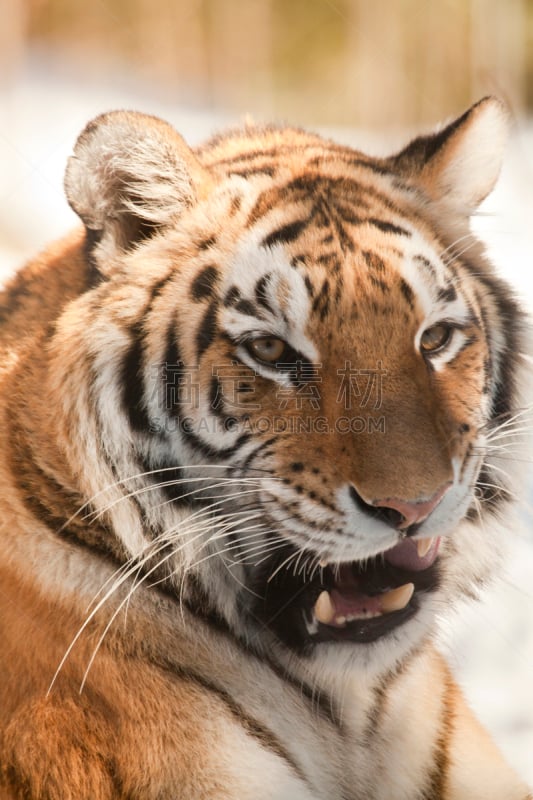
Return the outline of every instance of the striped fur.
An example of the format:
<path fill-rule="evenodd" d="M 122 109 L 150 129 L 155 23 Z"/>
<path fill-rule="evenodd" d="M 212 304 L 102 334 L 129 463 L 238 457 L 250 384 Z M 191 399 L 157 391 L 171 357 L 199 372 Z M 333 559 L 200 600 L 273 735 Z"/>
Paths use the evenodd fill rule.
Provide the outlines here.
<path fill-rule="evenodd" d="M 0 298 L 1 380 L 0 751 L 0 800 L 247 800 L 526 800 L 532 797 L 472 716 L 433 641 L 436 614 L 463 596 L 472 596 L 498 570 L 510 501 L 517 491 L 517 477 L 503 473 L 497 459 L 501 446 L 517 454 L 526 398 L 526 324 L 507 286 L 496 278 L 468 227 L 468 217 L 494 185 L 500 166 L 507 119 L 498 101 L 488 98 L 436 134 L 416 139 L 397 155 L 378 160 L 297 129 L 249 128 L 220 136 L 193 153 L 165 122 L 138 114 L 118 112 L 97 118 L 83 131 L 66 171 L 66 195 L 85 225 L 21 270 Z M 356 619 L 323 621 L 315 604 L 323 591 L 352 609 L 368 603 Z M 388 592 L 408 581 L 414 586 L 412 598 L 394 611 L 381 606 Z M 431 555 L 414 555 L 419 540 L 428 540 Z"/>

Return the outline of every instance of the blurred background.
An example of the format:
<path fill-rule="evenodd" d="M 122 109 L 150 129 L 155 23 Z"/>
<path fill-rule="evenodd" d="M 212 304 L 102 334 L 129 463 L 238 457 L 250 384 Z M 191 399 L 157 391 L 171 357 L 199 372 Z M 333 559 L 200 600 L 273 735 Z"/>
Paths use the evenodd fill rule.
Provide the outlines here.
<path fill-rule="evenodd" d="M 515 123 L 500 183 L 473 221 L 500 273 L 512 280 L 526 307 L 533 308 L 533 0 L 283 0 L 0 0 L 0 284 L 35 250 L 77 223 L 63 197 L 62 180 L 65 163 L 78 133 L 92 116 L 113 108 L 134 108 L 166 117 L 193 145 L 223 126 L 251 119 L 308 126 L 378 154 L 399 147 L 413 132 L 450 118 L 484 95 L 496 94 L 508 104 Z M 509 562 L 500 584 L 488 591 L 485 603 L 462 609 L 444 628 L 443 643 L 473 706 L 518 769 L 533 784 L 533 513 L 530 503 L 522 503 L 519 523 L 508 521 L 514 535 Z"/>
<path fill-rule="evenodd" d="M 177 104 L 234 113 L 251 112 L 262 118 L 296 118 L 303 124 L 366 126 L 404 126 L 429 122 L 454 112 L 487 91 L 502 95 L 517 113 L 533 106 L 533 5 L 527 0 L 442 0 L 438 3 L 415 0 L 186 0 L 94 0 L 90 3 L 62 0 L 3 0 L 2 20 L 7 46 L 2 48 L 4 78 L 17 71 L 31 50 L 34 55 L 53 55 L 55 61 L 84 72 L 87 77 L 118 85 L 127 78 L 155 86 Z"/>

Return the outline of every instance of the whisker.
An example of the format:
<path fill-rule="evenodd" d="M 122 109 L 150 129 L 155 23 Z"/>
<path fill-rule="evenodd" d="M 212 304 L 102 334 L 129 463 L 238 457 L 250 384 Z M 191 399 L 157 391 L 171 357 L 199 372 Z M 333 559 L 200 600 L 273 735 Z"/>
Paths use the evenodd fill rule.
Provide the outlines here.
<path fill-rule="evenodd" d="M 134 592 L 157 570 L 171 558 L 176 555 L 177 550 L 173 550 L 160 560 L 152 567 L 131 587 L 126 596 L 118 605 L 107 624 L 94 649 L 83 677 L 79 691 L 81 695 L 90 670 L 98 652 L 114 621 L 124 606 L 129 603 Z M 65 662 L 79 638 L 95 615 L 109 598 L 119 587 L 114 585 L 108 592 L 106 596 L 102 599 L 89 615 L 74 638 L 62 659 L 55 673 L 47 693 L 48 696 Z M 193 537 L 193 542 L 204 534 L 206 530 L 201 530 L 200 533 Z M 128 576 L 122 576 L 120 583 L 121 585 Z M 153 558 L 154 553 L 150 553 L 148 557 Z M 183 547 L 191 542 L 185 542 Z M 159 581 L 151 585 L 157 585 Z M 191 531 L 186 532 L 190 535 Z M 143 561 L 146 563 L 147 559 Z"/>
<path fill-rule="evenodd" d="M 448 253 L 459 244 L 466 239 L 476 239 L 475 234 L 471 232 L 465 234 L 458 238 L 447 247 L 439 254 L 439 258 L 444 261 L 446 254 Z"/>
<path fill-rule="evenodd" d="M 298 550 L 287 557 L 277 568 L 269 577 L 267 581 L 269 583 L 272 581 L 282 568 L 289 564 L 295 557 L 297 557 L 301 550 L 300 547 Z"/>
<path fill-rule="evenodd" d="M 139 580 L 135 582 L 128 592 L 127 596 L 121 601 L 108 622 L 94 649 L 84 674 L 80 687 L 80 693 L 82 692 L 92 665 L 101 646 L 115 619 L 125 605 L 129 603 L 134 592 L 138 589 L 140 585 L 146 581 L 151 574 L 162 567 L 162 565 L 175 555 L 177 551 L 172 551 L 157 562 L 148 572 L 143 574 Z M 62 667 L 76 642 L 90 620 L 106 600 L 107 596 L 98 604 L 97 608 L 93 610 L 69 647 L 58 668 L 50 686 L 49 691 L 50 691 Z M 220 554 L 215 551 L 199 561 L 194 562 L 194 566 L 185 569 L 186 574 L 190 569 L 195 568 L 204 561 Z M 219 531 L 215 536 L 211 536 L 202 546 L 206 546 L 217 538 L 228 534 L 226 530 L 221 534 Z M 194 537 L 194 540 L 198 539 L 206 531 L 202 531 Z M 160 579 L 150 585 L 155 586 L 164 579 Z M 113 587 L 108 594 L 116 590 L 117 587 Z M 153 552 L 149 554 L 149 558 L 153 558 L 154 554 Z M 192 532 L 189 529 L 188 536 Z M 170 574 L 167 579 L 171 577 L 173 573 Z M 146 563 L 147 559 L 143 561 Z"/>
<path fill-rule="evenodd" d="M 177 486 L 187 483 L 197 483 L 196 479 L 192 478 L 190 479 L 179 479 L 176 481 L 165 481 L 142 487 L 117 498 L 102 509 L 93 512 L 82 518 L 94 522 L 110 511 L 114 507 L 124 500 L 133 498 L 158 489 Z M 235 483 L 258 486 L 261 485 L 254 482 L 257 479 L 222 479 L 217 483 L 213 483 L 205 487 L 199 487 L 179 496 L 181 500 L 224 486 Z M 159 507 L 175 501 L 171 498 L 154 507 Z M 212 499 L 208 497 L 205 499 Z"/>
<path fill-rule="evenodd" d="M 180 465 L 165 467 L 158 467 L 151 470 L 141 472 L 126 477 L 109 484 L 94 494 L 59 528 L 60 533 L 66 527 L 87 508 L 92 505 L 97 498 L 113 489 L 126 484 L 131 481 L 149 477 L 167 472 L 175 472 L 180 470 L 211 469 L 218 469 L 227 471 L 235 468 L 228 465 L 206 464 L 196 464 L 192 465 Z M 276 479 L 269 471 L 259 467 L 249 467 L 247 471 L 261 472 L 272 479 Z M 212 476 L 196 476 L 193 480 L 213 480 Z M 258 480 L 265 476 L 258 476 Z"/>
<path fill-rule="evenodd" d="M 442 259 L 447 267 L 449 267 L 463 256 L 467 252 L 474 247 L 477 243 L 477 239 L 473 236 L 473 240 L 457 252 L 453 252 L 450 254 L 450 258 Z"/>
<path fill-rule="evenodd" d="M 224 501 L 219 499 L 216 503 L 209 504 L 208 506 L 191 513 L 183 522 L 185 529 L 180 535 L 188 535 L 188 526 L 191 522 L 195 522 L 206 517 L 215 520 L 234 518 L 250 513 L 248 509 L 240 509 L 234 512 L 228 512 L 223 515 L 219 514 L 216 517 L 212 515 L 213 508 L 218 508 Z M 92 600 L 90 605 L 95 601 L 105 588 L 108 583 L 113 580 L 121 572 L 128 569 L 131 565 L 137 563 L 139 555 L 134 555 L 119 568 L 103 585 Z M 153 546 L 161 540 L 167 546 L 171 540 L 168 538 L 171 531 L 176 531 L 178 527 L 174 526 L 158 535 L 150 544 L 149 547 Z"/>

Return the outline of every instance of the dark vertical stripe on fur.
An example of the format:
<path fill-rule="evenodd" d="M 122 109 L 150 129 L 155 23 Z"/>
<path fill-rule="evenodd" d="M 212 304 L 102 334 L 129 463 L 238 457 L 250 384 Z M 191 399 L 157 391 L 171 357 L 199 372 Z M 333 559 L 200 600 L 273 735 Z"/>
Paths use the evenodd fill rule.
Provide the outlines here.
<path fill-rule="evenodd" d="M 175 324 L 171 323 L 167 329 L 166 344 L 164 366 L 165 369 L 162 378 L 164 382 L 162 395 L 165 399 L 165 411 L 173 418 L 179 421 L 182 415 L 182 411 L 180 399 L 180 392 L 183 376 L 185 372 L 185 367 L 177 339 L 177 332 Z"/>
<path fill-rule="evenodd" d="M 219 378 L 215 375 L 213 375 L 210 380 L 209 395 L 209 406 L 211 411 L 217 416 L 223 419 L 227 419 L 224 409 L 222 387 Z"/>
<path fill-rule="evenodd" d="M 194 279 L 191 286 L 191 296 L 194 301 L 198 302 L 211 297 L 213 294 L 216 283 L 218 279 L 218 271 L 216 267 L 211 265 L 204 268 Z"/>
<path fill-rule="evenodd" d="M 214 341 L 217 331 L 217 315 L 218 303 L 214 299 L 210 304 L 201 322 L 196 335 L 197 354 L 198 362 L 206 350 Z"/>
<path fill-rule="evenodd" d="M 400 280 L 400 289 L 403 295 L 409 306 L 413 310 L 414 308 L 414 294 L 411 288 L 402 277 Z"/>
<path fill-rule="evenodd" d="M 193 430 L 183 424 L 183 417 L 181 405 L 179 401 L 179 392 L 181 377 L 181 370 L 184 366 L 176 336 L 174 325 L 170 325 L 167 333 L 166 360 L 167 365 L 174 365 L 178 368 L 175 382 L 172 384 L 174 388 L 173 396 L 175 401 L 168 407 L 167 411 L 178 423 L 180 433 L 184 441 L 200 453 L 209 458 L 227 458 L 239 450 L 251 437 L 251 433 L 244 433 L 239 436 L 233 445 L 219 449 L 201 439 Z"/>
<path fill-rule="evenodd" d="M 454 721 L 454 694 L 457 690 L 450 675 L 446 669 L 443 675 L 444 688 L 441 706 L 441 718 L 439 735 L 435 745 L 433 756 L 433 768 L 429 778 L 427 788 L 421 800 L 443 800 L 446 796 L 446 789 L 448 781 L 450 739 L 452 734 Z"/>
<path fill-rule="evenodd" d="M 329 295 L 330 287 L 328 278 L 326 278 L 321 287 L 313 302 L 312 309 L 314 313 L 318 312 L 323 321 L 329 310 L 329 306 L 330 300 Z"/>
<path fill-rule="evenodd" d="M 485 334 L 490 342 L 492 332 L 483 297 L 485 293 L 491 297 L 496 306 L 496 314 L 501 323 L 501 331 L 506 342 L 499 356 L 499 374 L 495 382 L 494 377 L 494 366 L 491 359 L 487 359 L 487 388 L 492 392 L 492 407 L 491 420 L 495 426 L 502 423 L 518 410 L 516 406 L 516 380 L 517 364 L 522 349 L 521 334 L 524 323 L 524 317 L 520 308 L 513 298 L 506 284 L 497 277 L 480 274 L 479 267 L 464 260 L 464 265 L 472 275 L 473 279 L 484 288 L 479 292 L 483 327 Z M 504 487 L 498 492 L 489 487 L 480 485 L 484 505 L 493 510 L 510 497 Z M 480 473 L 480 482 L 499 483 L 488 471 L 485 464 Z"/>
<path fill-rule="evenodd" d="M 393 669 L 384 674 L 374 690 L 374 702 L 367 715 L 367 724 L 364 733 L 364 739 L 369 745 L 378 733 L 385 713 L 388 698 L 394 690 L 396 683 L 408 670 L 410 666 L 419 654 L 420 648 L 414 648 L 404 659 L 404 660 Z"/>
<path fill-rule="evenodd" d="M 144 380 L 143 371 L 144 349 L 144 337 L 141 322 L 131 327 L 131 344 L 122 362 L 121 371 L 121 381 L 122 401 L 131 427 L 134 431 L 147 433 L 150 429 L 150 422 L 148 417 L 144 399 Z"/>
<path fill-rule="evenodd" d="M 101 239 L 102 231 L 86 228 L 85 237 L 83 244 L 83 250 L 84 256 L 87 266 L 87 283 L 89 290 L 95 287 L 104 279 L 98 268 L 94 252 Z"/>
<path fill-rule="evenodd" d="M 152 310 L 154 302 L 162 293 L 167 284 L 171 282 L 176 276 L 176 274 L 172 269 L 169 273 L 164 276 L 153 285 L 151 291 L 150 303 L 149 305 L 148 312 L 149 314 Z"/>
<path fill-rule="evenodd" d="M 269 274 L 262 276 L 257 282 L 255 288 L 255 295 L 256 301 L 259 305 L 263 306 L 266 310 L 273 314 L 275 313 L 269 301 L 267 292 L 267 288 L 270 276 Z"/>

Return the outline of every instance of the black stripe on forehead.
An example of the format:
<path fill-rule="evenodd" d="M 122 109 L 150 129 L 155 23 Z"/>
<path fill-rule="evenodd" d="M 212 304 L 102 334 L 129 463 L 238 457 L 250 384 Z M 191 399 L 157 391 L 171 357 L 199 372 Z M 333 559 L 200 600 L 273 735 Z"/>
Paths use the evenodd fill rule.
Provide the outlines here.
<path fill-rule="evenodd" d="M 247 316 L 255 317 L 259 317 L 261 316 L 258 309 L 251 301 L 244 299 L 239 299 L 234 305 L 235 309 L 240 313 Z"/>
<path fill-rule="evenodd" d="M 274 315 L 275 311 L 269 301 L 267 289 L 271 276 L 269 272 L 268 274 L 262 276 L 257 282 L 255 286 L 255 297 L 258 304 Z"/>
<path fill-rule="evenodd" d="M 312 175 L 303 175 L 282 186 L 271 188 L 261 195 L 247 222 L 253 225 L 275 208 L 296 203 L 303 204 L 295 213 L 298 218 L 280 226 L 263 238 L 262 245 L 268 247 L 278 244 L 289 244 L 298 240 L 299 236 L 307 230 L 312 230 L 316 236 L 321 236 L 321 244 L 332 245 L 336 240 L 336 252 L 324 254 L 313 260 L 329 257 L 327 268 L 337 272 L 343 267 L 338 257 L 354 251 L 358 248 L 358 228 L 372 227 L 385 235 L 411 237 L 411 230 L 396 221 L 400 213 L 390 198 L 374 189 L 345 178 L 335 178 Z M 375 204 L 382 205 L 383 218 Z M 307 215 L 303 219 L 302 212 Z M 296 258 L 291 263 L 298 262 Z"/>
<path fill-rule="evenodd" d="M 262 242 L 261 245 L 266 248 L 272 247 L 277 244 L 286 244 L 294 241 L 309 224 L 309 220 L 297 220 L 290 223 L 286 224 L 275 230 L 265 237 Z"/>
<path fill-rule="evenodd" d="M 457 293 L 455 287 L 451 284 L 446 287 L 439 288 L 437 295 L 437 300 L 445 302 L 452 302 L 457 299 Z"/>
<path fill-rule="evenodd" d="M 384 220 L 378 219 L 372 217 L 364 221 L 373 226 L 376 227 L 383 232 L 401 236 L 409 237 L 411 236 L 411 232 L 405 228 L 398 225 Z"/>
<path fill-rule="evenodd" d="M 259 175 L 265 175 L 272 178 L 276 173 L 276 168 L 271 165 L 260 165 L 247 168 L 236 168 L 232 169 L 228 172 L 228 176 L 238 176 L 247 179 Z"/>
<path fill-rule="evenodd" d="M 335 177 L 312 173 L 306 173 L 293 179 L 283 187 L 279 187 L 281 192 L 288 195 L 293 199 L 316 198 L 320 196 L 327 199 L 332 203 L 346 203 L 367 206 L 366 199 L 370 198 L 381 201 L 385 207 L 391 208 L 394 204 L 391 198 L 373 186 L 366 183 L 362 183 L 350 176 Z"/>
<path fill-rule="evenodd" d="M 369 202 L 377 203 L 385 210 L 399 213 L 399 209 L 393 199 L 384 192 L 366 183 L 361 183 L 351 177 L 338 177 L 324 176 L 314 172 L 303 174 L 282 185 L 272 187 L 261 193 L 248 218 L 247 225 L 251 227 L 277 206 L 305 202 L 316 209 L 336 209 L 340 216 L 354 213 L 353 208 L 364 210 L 369 209 Z M 370 215 L 369 220 L 376 221 L 375 215 Z M 409 234 L 397 226 L 403 235 Z M 417 215 L 411 214 L 413 218 Z"/>

